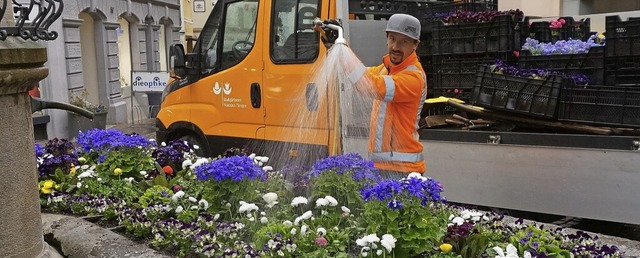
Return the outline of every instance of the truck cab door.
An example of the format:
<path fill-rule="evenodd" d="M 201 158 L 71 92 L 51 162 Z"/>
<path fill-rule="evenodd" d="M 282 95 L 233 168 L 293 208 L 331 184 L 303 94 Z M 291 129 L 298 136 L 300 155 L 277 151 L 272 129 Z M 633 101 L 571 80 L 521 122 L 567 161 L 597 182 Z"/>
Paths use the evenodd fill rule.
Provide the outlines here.
<path fill-rule="evenodd" d="M 201 78 L 192 87 L 192 111 L 191 120 L 198 125 L 206 136 L 213 153 L 223 153 L 227 148 L 234 147 L 240 148 L 262 139 L 260 129 L 264 127 L 263 72 L 262 52 L 265 47 L 259 36 L 263 34 L 264 3 L 257 0 L 230 0 L 218 2 L 215 7 L 200 35 L 194 50 L 200 52 Z"/>
<path fill-rule="evenodd" d="M 274 145 L 271 149 L 282 149 L 284 156 L 289 156 L 289 160 L 298 158 L 315 159 L 328 155 L 331 135 L 330 107 L 327 103 L 328 93 L 324 85 L 316 85 L 313 80 L 314 70 L 324 58 L 326 51 L 319 38 L 319 33 L 313 30 L 313 18 L 327 16 L 329 7 L 323 5 L 320 0 L 271 0 L 269 26 L 263 40 L 267 50 L 264 54 L 265 67 L 263 80 L 265 84 L 264 95 L 266 112 L 265 127 L 265 133 L 266 143 Z"/>

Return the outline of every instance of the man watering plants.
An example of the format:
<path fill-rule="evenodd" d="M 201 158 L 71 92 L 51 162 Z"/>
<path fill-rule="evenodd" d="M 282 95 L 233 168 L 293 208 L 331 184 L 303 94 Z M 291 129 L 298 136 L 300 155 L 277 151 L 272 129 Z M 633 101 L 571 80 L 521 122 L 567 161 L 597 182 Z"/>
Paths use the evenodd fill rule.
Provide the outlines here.
<path fill-rule="evenodd" d="M 426 75 L 418 59 L 416 52 L 419 42 L 421 27 L 419 20 L 412 16 L 405 14 L 394 14 L 389 18 L 386 30 L 386 37 L 388 54 L 383 57 L 383 63 L 378 66 L 366 68 L 361 62 L 355 62 L 343 61 L 343 65 L 351 82 L 358 91 L 370 95 L 373 99 L 373 105 L 370 122 L 369 153 L 369 159 L 374 161 L 375 167 L 393 177 L 405 176 L 412 172 L 422 173 L 426 171 L 426 165 L 422 154 L 423 148 L 417 132 L 419 117 L 426 94 Z"/>

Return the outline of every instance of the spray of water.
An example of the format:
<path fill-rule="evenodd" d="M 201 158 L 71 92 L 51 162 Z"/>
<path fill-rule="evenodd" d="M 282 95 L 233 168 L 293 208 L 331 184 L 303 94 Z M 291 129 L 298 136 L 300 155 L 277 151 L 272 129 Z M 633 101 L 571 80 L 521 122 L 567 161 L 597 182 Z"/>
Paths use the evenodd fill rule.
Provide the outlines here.
<path fill-rule="evenodd" d="M 354 85 L 348 79 L 350 72 L 361 62 L 348 46 L 341 44 L 335 44 L 329 50 L 323 60 L 316 63 L 305 82 L 299 84 L 300 89 L 309 84 L 316 85 L 310 89 L 300 90 L 299 96 L 295 98 L 298 103 L 297 108 L 290 110 L 286 124 L 293 127 L 295 133 L 287 136 L 289 141 L 274 143 L 269 147 L 269 151 L 276 151 L 271 155 L 270 164 L 277 164 L 275 168 L 280 169 L 290 182 L 303 182 L 302 177 L 310 168 L 315 161 L 330 154 L 338 154 L 343 152 L 344 148 L 341 137 L 351 130 L 361 131 L 363 136 L 368 132 L 372 98 L 364 91 L 357 91 L 356 88 L 363 89 L 370 88 L 370 82 L 365 76 Z M 305 186 L 299 186 L 297 193 L 304 194 Z M 300 143 L 316 142 L 314 144 L 300 144 Z"/>

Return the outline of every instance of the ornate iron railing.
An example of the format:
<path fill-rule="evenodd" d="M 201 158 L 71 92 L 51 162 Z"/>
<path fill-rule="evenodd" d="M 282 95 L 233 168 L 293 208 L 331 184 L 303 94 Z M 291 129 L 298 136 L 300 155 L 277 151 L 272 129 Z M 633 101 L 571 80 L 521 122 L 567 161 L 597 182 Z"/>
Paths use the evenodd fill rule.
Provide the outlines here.
<path fill-rule="evenodd" d="M 64 6 L 62 0 L 30 0 L 28 4 L 19 3 L 15 0 L 11 0 L 12 5 L 8 6 L 9 0 L 0 0 L 0 20 L 2 20 L 9 7 L 16 18 L 15 22 L 15 26 L 0 26 L 0 40 L 5 40 L 9 36 L 19 36 L 24 39 L 39 40 L 55 40 L 58 36 L 57 31 L 48 31 L 49 27 L 61 16 Z M 33 20 L 29 20 L 32 12 L 37 12 Z"/>

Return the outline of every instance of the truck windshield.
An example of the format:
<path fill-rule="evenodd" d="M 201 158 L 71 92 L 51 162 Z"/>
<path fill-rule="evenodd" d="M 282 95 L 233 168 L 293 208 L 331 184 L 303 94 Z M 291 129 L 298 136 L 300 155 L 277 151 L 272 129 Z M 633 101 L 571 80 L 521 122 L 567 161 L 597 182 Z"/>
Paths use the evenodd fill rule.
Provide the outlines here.
<path fill-rule="evenodd" d="M 201 33 L 196 49 L 201 48 L 204 60 L 202 64 L 202 73 L 209 73 L 225 69 L 239 63 L 251 50 L 255 41 L 255 35 L 258 10 L 258 1 L 254 0 L 243 0 L 239 1 L 220 1 L 214 8 Z"/>

